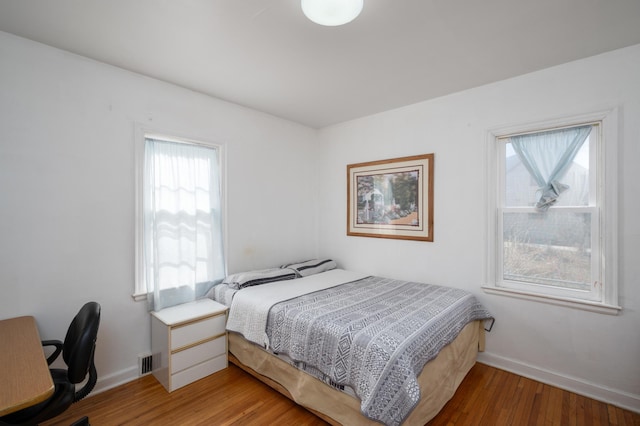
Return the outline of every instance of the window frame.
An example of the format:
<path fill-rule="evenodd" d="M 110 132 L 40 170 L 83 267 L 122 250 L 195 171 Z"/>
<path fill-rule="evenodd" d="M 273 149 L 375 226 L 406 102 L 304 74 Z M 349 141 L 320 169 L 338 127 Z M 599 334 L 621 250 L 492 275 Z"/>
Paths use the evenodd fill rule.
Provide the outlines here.
<path fill-rule="evenodd" d="M 485 164 L 486 238 L 487 242 L 483 291 L 489 293 L 536 301 L 614 315 L 622 309 L 618 304 L 617 271 L 617 142 L 618 112 L 617 107 L 597 112 L 530 123 L 501 127 L 487 131 Z M 500 215 L 506 210 L 528 211 L 528 208 L 504 207 L 502 190 L 505 184 L 505 172 L 499 168 L 504 165 L 506 144 L 505 140 L 509 135 L 540 132 L 551 129 L 577 126 L 583 124 L 598 124 L 598 140 L 590 145 L 590 174 L 595 170 L 595 179 L 590 180 L 590 205 L 575 210 L 592 211 L 592 235 L 597 231 L 598 237 L 592 237 L 592 260 L 598 261 L 600 281 L 598 290 L 589 292 L 589 298 L 579 297 L 580 293 L 541 285 L 528 285 L 502 279 L 503 241 Z M 567 211 L 573 208 L 564 207 Z"/>
<path fill-rule="evenodd" d="M 227 253 L 227 215 L 226 160 L 226 147 L 224 143 L 208 141 L 202 138 L 198 138 L 179 136 L 179 132 L 160 131 L 136 124 L 135 131 L 135 150 L 134 154 L 135 162 L 135 240 L 134 289 L 132 297 L 135 301 L 147 301 L 146 285 L 144 281 L 144 266 L 143 261 L 144 239 L 144 219 L 143 208 L 145 152 L 145 138 L 151 138 L 171 142 L 202 146 L 218 150 L 218 156 L 220 175 L 220 186 L 222 207 L 221 212 L 223 247 L 224 252 Z M 225 273 L 227 268 L 227 259 L 225 255 Z"/>

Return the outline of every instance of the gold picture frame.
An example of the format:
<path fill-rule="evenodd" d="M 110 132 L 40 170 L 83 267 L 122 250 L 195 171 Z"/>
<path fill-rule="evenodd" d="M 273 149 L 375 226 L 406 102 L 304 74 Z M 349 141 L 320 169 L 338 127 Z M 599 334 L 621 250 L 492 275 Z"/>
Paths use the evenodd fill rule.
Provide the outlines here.
<path fill-rule="evenodd" d="M 347 165 L 347 235 L 352 236 L 399 239 L 433 242 L 433 197 L 434 153 Z"/>

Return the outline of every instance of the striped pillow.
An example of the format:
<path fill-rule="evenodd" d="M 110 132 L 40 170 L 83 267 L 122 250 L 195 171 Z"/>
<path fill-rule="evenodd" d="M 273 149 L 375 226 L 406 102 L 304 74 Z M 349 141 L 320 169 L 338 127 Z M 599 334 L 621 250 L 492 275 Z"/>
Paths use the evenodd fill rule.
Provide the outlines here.
<path fill-rule="evenodd" d="M 243 272 L 230 275 L 226 277 L 221 283 L 226 284 L 233 289 L 240 289 L 252 286 L 274 282 L 276 281 L 289 280 L 297 278 L 296 271 L 286 268 L 269 268 L 271 269 L 258 270 Z"/>
<path fill-rule="evenodd" d="M 314 259 L 296 263 L 289 264 L 281 266 L 281 268 L 287 268 L 292 269 L 297 272 L 298 276 L 303 277 L 334 269 L 337 267 L 336 262 L 331 259 L 325 258 L 327 259 Z"/>

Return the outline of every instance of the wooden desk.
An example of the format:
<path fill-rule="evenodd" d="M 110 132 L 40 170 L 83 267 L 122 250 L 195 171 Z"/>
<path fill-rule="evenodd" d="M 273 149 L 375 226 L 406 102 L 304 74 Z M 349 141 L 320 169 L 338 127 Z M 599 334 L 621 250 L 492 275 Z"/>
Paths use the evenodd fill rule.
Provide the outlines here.
<path fill-rule="evenodd" d="M 32 316 L 25 316 L 0 321 L 0 384 L 0 417 L 46 400 L 54 391 L 54 386 L 44 353 L 35 320 Z"/>

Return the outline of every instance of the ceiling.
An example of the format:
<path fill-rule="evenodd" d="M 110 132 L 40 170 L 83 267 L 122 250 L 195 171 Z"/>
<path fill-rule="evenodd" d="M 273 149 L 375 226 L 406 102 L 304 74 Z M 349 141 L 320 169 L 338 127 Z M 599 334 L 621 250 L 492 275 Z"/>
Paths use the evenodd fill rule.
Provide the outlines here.
<path fill-rule="evenodd" d="M 0 0 L 0 30 L 20 36 L 306 125 L 318 128 L 433 98 L 623 47 L 640 43 L 640 0 L 365 0 L 363 13 L 354 21 L 342 27 L 322 27 L 307 20 L 302 13 L 299 0 Z"/>

